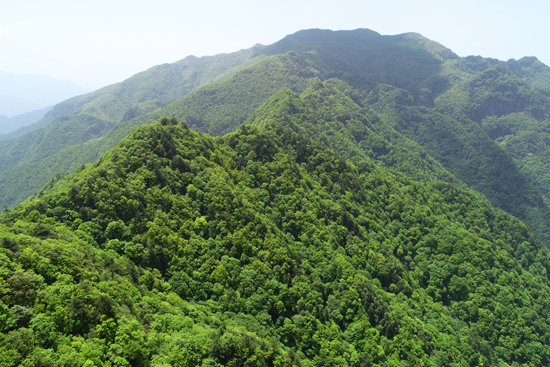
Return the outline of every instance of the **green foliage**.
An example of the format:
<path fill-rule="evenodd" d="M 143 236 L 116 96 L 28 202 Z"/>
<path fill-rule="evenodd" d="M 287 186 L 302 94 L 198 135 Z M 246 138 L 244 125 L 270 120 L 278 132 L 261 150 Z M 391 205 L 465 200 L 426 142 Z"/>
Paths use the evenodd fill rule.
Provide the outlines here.
<path fill-rule="evenodd" d="M 550 102 L 545 96 L 529 87 L 527 83 L 516 77 L 504 66 L 499 65 L 490 68 L 471 78 L 454 88 L 449 90 L 438 98 L 437 104 L 445 109 L 448 114 L 455 110 L 466 114 L 469 119 L 479 122 L 486 116 L 501 116 L 512 113 L 524 112 L 538 119 L 548 117 L 550 112 Z"/>
<path fill-rule="evenodd" d="M 21 320 L 4 323 L 0 343 L 0 356 L 4 365 L 50 364 L 84 366 L 240 365 L 281 366 L 503 365 L 508 364 L 546 365 L 550 362 L 547 335 L 550 307 L 549 252 L 523 223 L 451 184 L 440 182 L 420 183 L 375 165 L 370 158 L 348 161 L 319 143 L 293 131 L 288 122 L 271 116 L 291 105 L 276 98 L 292 98 L 307 117 L 307 103 L 317 102 L 323 114 L 322 94 L 345 100 L 330 84 L 313 86 L 301 99 L 284 90 L 254 114 L 255 121 L 220 139 L 201 135 L 170 118 L 136 129 L 98 162 L 54 183 L 39 196 L 0 215 L 0 299 L 3 303 L 2 320 Z"/>
<path fill-rule="evenodd" d="M 71 150 L 71 146 L 87 142 L 103 136 L 121 121 L 126 121 L 160 108 L 165 103 L 181 97 L 202 85 L 231 76 L 249 62 L 259 59 L 255 54 L 259 47 L 228 54 L 198 58 L 190 56 L 173 64 L 159 65 L 137 74 L 124 81 L 85 95 L 72 98 L 57 105 L 39 121 L 19 132 L 10 135 L 11 139 L 4 139 L 0 145 L 0 179 L 2 183 L 0 207 L 12 206 L 26 198 L 59 173 L 69 173 L 80 165 L 94 161 L 115 145 L 125 135 L 119 136 L 116 141 L 98 155 L 88 151 L 80 156 L 81 149 Z M 64 152 L 53 157 L 57 153 L 67 147 L 71 153 Z"/>
<path fill-rule="evenodd" d="M 322 83 L 318 80 L 299 97 L 288 89 L 281 90 L 268 100 L 260 109 L 256 110 L 247 123 L 260 124 L 266 121 L 275 121 L 301 135 L 320 143 L 333 150 L 343 157 L 354 161 L 371 160 L 376 163 L 401 172 L 414 179 L 424 181 L 444 181 L 466 188 L 466 186 L 454 177 L 432 158 L 418 145 L 397 132 L 371 109 L 367 106 L 362 106 L 358 92 L 345 83 L 334 78 Z"/>
<path fill-rule="evenodd" d="M 494 142 L 488 136 L 478 124 L 467 117 L 461 110 L 472 110 L 465 107 L 449 112 L 448 105 L 441 107 L 443 96 L 437 101 L 439 108 L 431 109 L 414 105 L 413 98 L 408 92 L 389 86 L 379 86 L 368 95 L 367 100 L 399 132 L 419 144 L 434 158 L 459 179 L 475 190 L 484 195 L 495 207 L 500 208 L 527 222 L 546 243 L 550 243 L 550 210 L 537 189 L 520 170 L 512 158 Z"/>
<path fill-rule="evenodd" d="M 550 133 L 548 120 L 542 121 L 537 120 L 522 113 L 510 114 L 499 118 L 495 117 L 488 117 L 482 121 L 482 127 L 491 139 L 495 140 L 502 148 L 508 152 L 522 173 L 526 175 L 543 196 L 548 204 L 550 196 L 550 163 L 549 159 L 550 155 Z"/>

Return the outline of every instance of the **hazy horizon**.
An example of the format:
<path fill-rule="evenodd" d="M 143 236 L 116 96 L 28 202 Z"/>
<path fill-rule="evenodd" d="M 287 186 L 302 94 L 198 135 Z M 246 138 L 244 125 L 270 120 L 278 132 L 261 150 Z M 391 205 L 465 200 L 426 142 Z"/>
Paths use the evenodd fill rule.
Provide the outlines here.
<path fill-rule="evenodd" d="M 236 5 L 218 1 L 186 4 L 169 0 L 160 0 L 154 7 L 142 2 L 119 1 L 115 3 L 104 0 L 83 4 L 62 0 L 55 0 L 45 3 L 34 0 L 0 4 L 0 49 L 4 52 L 0 64 L 0 70 L 17 75 L 28 74 L 47 76 L 95 89 L 118 82 L 158 64 L 171 63 L 192 55 L 199 57 L 232 52 L 250 47 L 258 43 L 268 45 L 302 29 L 318 28 L 336 30 L 366 28 L 388 35 L 415 32 L 442 44 L 461 56 L 478 55 L 505 60 L 533 55 L 546 64 L 550 64 L 550 52 L 547 48 L 545 36 L 550 29 L 544 18 L 550 8 L 550 4 L 528 1 L 518 5 L 510 1 L 463 2 L 459 4 L 443 4 L 432 0 L 412 3 L 400 0 L 389 3 L 366 1 L 347 1 L 337 5 L 327 1 L 305 1 L 299 2 L 281 1 L 276 4 L 260 4 L 250 1 L 240 2 Z"/>
<path fill-rule="evenodd" d="M 68 99 L 72 97 L 92 91 L 92 88 L 84 87 L 66 80 L 61 80 L 48 76 L 36 74 L 25 74 L 19 75 L 12 73 L 8 73 L 0 70 L 0 114 L 9 117 L 17 116 L 27 112 L 40 110 Z"/>

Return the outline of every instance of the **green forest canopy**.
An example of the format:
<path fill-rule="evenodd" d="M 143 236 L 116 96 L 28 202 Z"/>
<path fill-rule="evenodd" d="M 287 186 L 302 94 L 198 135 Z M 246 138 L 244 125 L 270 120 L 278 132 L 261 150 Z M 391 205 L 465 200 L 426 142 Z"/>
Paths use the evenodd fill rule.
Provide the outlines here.
<path fill-rule="evenodd" d="M 174 120 L 166 119 L 136 129 L 100 161 L 50 184 L 38 196 L 1 215 L 2 249 L 2 360 L 5 365 L 199 365 L 391 366 L 406 365 L 546 365 L 549 361 L 547 333 L 550 296 L 547 272 L 550 266 L 548 251 L 523 223 L 501 211 L 495 210 L 472 194 L 442 182 L 422 184 L 363 160 L 354 163 L 281 125 L 267 121 L 257 126 L 246 125 L 221 139 L 200 135 Z"/>

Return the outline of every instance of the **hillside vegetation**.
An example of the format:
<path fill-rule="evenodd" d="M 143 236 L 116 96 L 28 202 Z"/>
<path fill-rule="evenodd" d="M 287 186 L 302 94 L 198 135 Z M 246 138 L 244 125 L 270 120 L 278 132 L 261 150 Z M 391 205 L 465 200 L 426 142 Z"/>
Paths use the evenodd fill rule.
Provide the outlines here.
<path fill-rule="evenodd" d="M 414 105 L 414 97 L 407 92 L 390 86 L 380 86 L 369 94 L 366 101 L 400 133 L 422 146 L 428 154 L 439 162 L 449 171 L 471 188 L 483 194 L 494 206 L 504 210 L 526 221 L 546 243 L 550 243 L 550 211 L 539 190 L 519 168 L 513 158 L 487 135 L 479 124 L 469 119 L 460 107 L 450 112 L 445 107 L 429 108 Z M 439 106 L 444 104 L 437 100 Z"/>
<path fill-rule="evenodd" d="M 255 47 L 232 54 L 200 59 L 189 57 L 175 64 L 156 67 L 124 82 L 56 106 L 47 117 L 63 124 L 51 123 L 29 134 L 0 144 L 0 186 L 3 194 L 0 199 L 1 207 L 12 206 L 28 197 L 54 176 L 68 173 L 83 164 L 96 161 L 134 128 L 165 116 L 176 118 L 195 130 L 212 135 L 222 135 L 235 130 L 251 116 L 254 110 L 284 86 L 298 95 L 319 81 L 339 84 L 336 79 L 346 81 L 339 88 L 349 101 L 340 101 L 337 107 L 327 103 L 321 121 L 301 128 L 295 123 L 293 129 L 333 149 L 346 158 L 371 157 L 378 163 L 421 181 L 441 180 L 477 191 L 493 205 L 527 222 L 544 242 L 550 244 L 550 212 L 548 206 L 544 143 L 526 159 L 524 152 L 531 151 L 528 141 L 515 139 L 513 151 L 487 134 L 484 119 L 511 116 L 526 116 L 543 124 L 548 118 L 550 102 L 545 90 L 550 69 L 534 58 L 506 61 L 476 57 L 460 58 L 443 46 L 414 33 L 385 37 L 368 30 L 342 31 L 308 30 L 295 33 L 272 45 Z M 300 123 L 316 119 L 314 110 L 319 108 L 310 97 L 309 114 Z M 183 97 L 172 101 L 166 100 L 206 84 Z M 347 122 L 359 113 L 359 124 Z"/>
<path fill-rule="evenodd" d="M 0 173 L 12 167 L 22 164 L 36 162 L 57 152 L 65 147 L 78 144 L 102 136 L 122 120 L 126 120 L 133 114 L 150 112 L 150 108 L 139 108 L 143 103 L 157 101 L 163 103 L 183 96 L 199 86 L 217 78 L 221 78 L 232 69 L 237 69 L 249 59 L 253 59 L 258 47 L 236 52 L 231 54 L 200 58 L 190 56 L 176 63 L 159 65 L 138 74 L 124 81 L 82 96 L 75 97 L 59 104 L 42 119 L 32 126 L 25 130 L 26 134 L 16 134 L 14 139 L 6 140 L 0 143 Z"/>
<path fill-rule="evenodd" d="M 347 366 L 380 366 L 419 365 L 441 366 L 522 365 L 544 366 L 550 362 L 547 336 L 550 300 L 548 251 L 522 222 L 491 207 L 474 195 L 443 182 L 420 183 L 361 159 L 352 162 L 276 121 L 279 98 L 273 98 L 255 114 L 258 119 L 219 139 L 192 132 L 185 125 L 166 118 L 133 131 L 97 163 L 85 166 L 66 178 L 50 182 L 37 196 L 0 215 L 2 242 L 1 354 L 4 365 L 105 365 L 164 366 L 168 365 Z"/>
<path fill-rule="evenodd" d="M 550 69 L 533 57 L 504 61 L 476 56 L 459 57 L 447 48 L 414 32 L 390 37 L 361 28 L 354 31 L 305 30 L 288 36 L 274 44 L 206 58 L 189 57 L 176 63 L 157 66 L 123 82 L 55 105 L 38 123 L 15 132 L 0 142 L 0 208 L 10 207 L 0 214 L 0 366 L 351 366 L 355 367 L 462 366 L 550 366 L 550 130 Z"/>
<path fill-rule="evenodd" d="M 70 173 L 75 167 L 71 163 L 55 165 L 46 162 L 63 160 L 64 153 L 52 159 L 47 159 L 67 147 L 102 137 L 122 122 L 150 110 L 138 108 L 141 103 L 152 101 L 166 102 L 182 97 L 201 86 L 229 78 L 240 70 L 246 70 L 268 56 L 282 55 L 295 50 L 301 62 L 299 78 L 306 79 L 316 76 L 324 80 L 334 77 L 344 80 L 360 90 L 374 86 L 376 82 L 394 83 L 399 86 L 415 90 L 423 86 L 434 87 L 432 81 L 436 79 L 443 60 L 456 57 L 452 52 L 440 45 L 415 34 L 395 36 L 382 36 L 375 32 L 364 30 L 337 32 L 318 30 L 299 31 L 270 46 L 257 46 L 229 54 L 198 58 L 190 56 L 176 63 L 156 66 L 125 81 L 59 104 L 39 122 L 9 137 L 15 138 L 0 142 L 0 180 L 9 185 L 5 187 L 6 192 L 0 206 L 12 206 L 29 195 L 58 173 Z M 191 98 L 161 113 L 152 115 L 144 122 L 149 123 L 160 117 L 182 114 L 181 107 L 190 117 L 198 120 L 188 123 L 199 130 L 202 122 L 212 125 L 213 118 L 221 121 L 212 129 L 211 134 L 222 134 L 233 130 L 248 118 L 250 113 L 280 88 L 288 87 L 299 93 L 304 89 L 304 81 L 284 79 L 285 69 L 277 71 L 275 80 L 271 71 L 262 76 L 260 71 L 241 74 L 239 86 L 250 85 L 246 92 L 232 91 L 222 92 L 228 85 L 203 90 Z M 22 170 L 33 170 L 35 179 L 13 186 Z M 85 153 L 79 164 L 89 163 L 92 155 Z M 203 108 L 212 104 L 217 107 L 205 115 Z M 258 64 L 254 70 L 258 70 L 263 64 Z"/>

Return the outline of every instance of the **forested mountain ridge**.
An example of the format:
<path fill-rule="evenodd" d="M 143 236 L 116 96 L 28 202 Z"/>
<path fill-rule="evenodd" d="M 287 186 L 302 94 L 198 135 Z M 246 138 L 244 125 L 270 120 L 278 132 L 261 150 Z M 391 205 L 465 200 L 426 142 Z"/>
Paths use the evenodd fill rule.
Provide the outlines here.
<path fill-rule="evenodd" d="M 269 117 L 279 115 L 275 96 L 255 114 L 257 121 L 219 139 L 201 135 L 174 120 L 164 119 L 133 131 L 97 163 L 86 166 L 66 178 L 53 181 L 35 197 L 0 215 L 2 273 L 0 341 L 4 364 L 77 365 L 259 365 L 318 366 L 469 365 L 547 365 L 550 357 L 546 335 L 550 295 L 548 251 L 521 221 L 489 206 L 475 196 L 444 182 L 420 183 L 364 160 L 349 161 Z"/>
<path fill-rule="evenodd" d="M 466 189 L 466 185 L 457 179 L 426 153 L 421 147 L 397 132 L 383 121 L 367 106 L 360 106 L 352 99 L 358 95 L 349 85 L 336 79 L 330 79 L 323 83 L 317 79 L 299 96 L 289 89 L 283 89 L 275 94 L 260 108 L 255 111 L 247 121 L 248 124 L 260 124 L 264 121 L 273 121 L 333 150 L 343 157 L 354 162 L 372 160 L 372 162 L 405 174 L 412 179 L 423 181 L 444 181 Z"/>
<path fill-rule="evenodd" d="M 161 65 L 139 74 L 125 81 L 73 100 L 62 104 L 34 126 L 44 131 L 31 131 L 17 139 L 0 142 L 0 172 L 22 165 L 27 169 L 43 170 L 42 166 L 51 164 L 39 162 L 67 146 L 87 141 L 101 136 L 139 110 L 138 103 L 156 100 L 165 103 L 171 99 L 183 96 L 198 86 L 229 77 L 239 70 L 251 65 L 267 56 L 290 51 L 297 44 L 303 57 L 310 59 L 310 66 L 323 72 L 323 79 L 338 77 L 350 83 L 357 83 L 354 87 L 372 85 L 377 81 L 396 82 L 400 86 L 408 85 L 413 89 L 419 82 L 429 86 L 421 78 L 434 78 L 442 59 L 438 54 L 446 54 L 444 47 L 415 34 L 396 36 L 382 36 L 375 32 L 363 29 L 353 31 L 335 32 L 320 30 L 301 31 L 269 46 L 258 45 L 235 53 L 202 58 L 188 57 L 176 63 Z M 75 167 L 70 166 L 61 171 L 48 173 L 46 180 L 34 185 L 25 183 L 18 185 L 25 191 L 12 195 L 10 186 L 5 196 L 23 198 L 58 173 L 67 173 Z M 20 170 L 12 169 L 2 178 L 5 183 L 14 182 Z M 15 205 L 14 199 L 2 202 L 2 206 Z M 270 96 L 265 96 L 254 105 L 254 109 Z M 291 85 L 278 85 L 273 92 L 282 87 Z M 316 44 L 319 40 L 325 40 L 322 45 Z M 81 163 L 86 163 L 90 160 L 83 159 Z M 349 53 L 358 46 L 356 52 Z M 397 68 L 402 73 L 394 73 Z M 45 126 L 53 122 L 52 127 Z M 244 116 L 243 121 L 249 116 Z"/>
<path fill-rule="evenodd" d="M 9 138 L 8 134 L 13 132 L 19 129 L 33 124 L 39 120 L 48 112 L 54 107 L 50 106 L 42 109 L 29 112 L 19 115 L 13 116 L 10 118 L 4 115 L 0 115 L 0 140 L 3 140 Z"/>
<path fill-rule="evenodd" d="M 413 96 L 408 92 L 389 86 L 379 86 L 369 93 L 364 102 L 372 105 L 375 110 L 388 121 L 388 123 L 400 133 L 422 146 L 428 154 L 439 162 L 449 171 L 471 188 L 481 193 L 488 198 L 492 205 L 502 209 L 526 221 L 546 243 L 550 243 L 550 210 L 539 190 L 517 166 L 513 158 L 504 150 L 492 141 L 479 124 L 469 119 L 461 108 L 448 107 L 436 99 L 437 108 L 428 108 L 415 105 Z"/>
<path fill-rule="evenodd" d="M 195 130 L 213 135 L 220 135 L 233 131 L 251 116 L 252 112 L 282 87 L 290 88 L 296 94 L 302 93 L 318 79 L 324 82 L 336 78 L 348 83 L 348 95 L 356 106 L 344 103 L 345 115 L 360 107 L 371 122 L 366 131 L 371 138 L 360 141 L 347 140 L 347 144 L 358 152 L 384 152 L 376 162 L 420 180 L 429 181 L 435 178 L 461 185 L 465 184 L 488 198 L 492 205 L 505 210 L 528 223 L 544 241 L 550 243 L 546 152 L 548 148 L 543 138 L 534 153 L 526 147 L 526 137 L 514 139 L 514 150 L 505 151 L 512 145 L 492 140 L 485 130 L 484 119 L 518 115 L 536 118 L 544 128 L 549 104 L 545 89 L 548 84 L 549 68 L 532 57 L 506 61 L 476 57 L 461 58 L 443 46 L 414 33 L 385 37 L 366 28 L 351 31 L 305 30 L 288 36 L 272 45 L 255 47 L 232 54 L 200 59 L 189 57 L 175 64 L 156 67 L 121 84 L 112 86 L 68 105 L 70 114 L 55 117 L 62 125 L 49 125 L 26 136 L 0 144 L 0 167 L 5 170 L 0 176 L 0 206 L 13 206 L 33 193 L 56 174 L 70 172 L 80 165 L 97 160 L 134 128 L 164 116 L 176 117 Z M 165 100 L 169 94 L 183 93 L 207 82 L 211 82 L 174 101 Z M 347 139 L 354 133 L 341 128 L 331 139 Z M 317 142 L 323 134 L 308 135 Z M 346 157 L 351 156 L 339 148 L 338 153 Z M 147 91 L 141 91 L 139 85 L 148 85 Z M 83 145 L 69 145 L 89 139 Z M 133 100 L 145 100 L 130 106 Z"/>
<path fill-rule="evenodd" d="M 0 173 L 19 164 L 35 162 L 57 152 L 64 147 L 81 143 L 103 135 L 119 122 L 126 119 L 128 115 L 137 112 L 141 103 L 152 101 L 166 102 L 182 96 L 201 85 L 221 76 L 230 69 L 237 68 L 247 60 L 254 57 L 253 53 L 260 46 L 231 54 L 200 58 L 188 57 L 176 63 L 156 66 L 138 74 L 122 82 L 82 96 L 76 97 L 55 106 L 53 110 L 33 126 L 40 129 L 30 132 L 18 138 L 0 143 Z"/>

